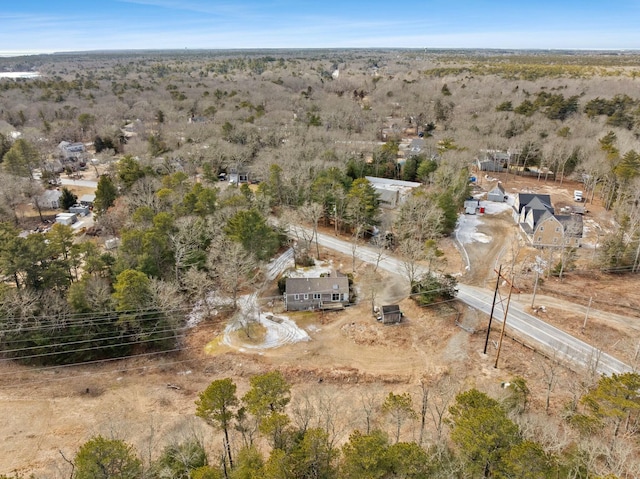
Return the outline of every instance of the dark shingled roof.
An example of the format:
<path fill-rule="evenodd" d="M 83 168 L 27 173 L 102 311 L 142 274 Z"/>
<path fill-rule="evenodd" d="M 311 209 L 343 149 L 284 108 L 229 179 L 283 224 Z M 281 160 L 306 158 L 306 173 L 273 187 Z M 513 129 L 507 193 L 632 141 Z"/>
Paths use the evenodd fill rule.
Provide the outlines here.
<path fill-rule="evenodd" d="M 400 308 L 399 305 L 384 305 L 383 304 L 382 309 L 383 314 L 387 314 L 395 312 L 400 312 Z"/>
<path fill-rule="evenodd" d="M 540 200 L 532 205 L 539 208 L 543 207 L 549 209 L 553 212 L 550 195 L 543 195 L 524 193 L 518 193 L 518 201 L 519 209 L 516 211 L 519 213 L 535 199 Z"/>
<path fill-rule="evenodd" d="M 310 278 L 287 278 L 286 283 L 286 294 L 292 294 L 317 293 L 328 293 L 339 292 L 343 293 L 348 291 L 348 279 L 345 275 L 344 277 L 332 277 Z"/>
<path fill-rule="evenodd" d="M 555 218 L 563 225 L 564 231 L 568 236 L 580 238 L 583 236 L 583 219 L 581 215 L 556 215 Z"/>

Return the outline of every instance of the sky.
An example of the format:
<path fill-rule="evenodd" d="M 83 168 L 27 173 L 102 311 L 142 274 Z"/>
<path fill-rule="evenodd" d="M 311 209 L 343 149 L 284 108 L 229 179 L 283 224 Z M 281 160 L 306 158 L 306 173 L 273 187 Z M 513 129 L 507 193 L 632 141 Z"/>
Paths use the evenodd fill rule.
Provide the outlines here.
<path fill-rule="evenodd" d="M 490 48 L 513 49 L 640 49 L 640 0 L 510 0 L 425 0 L 414 2 L 401 2 L 374 0 L 130 0 L 0 0 L 0 54 L 12 53 L 139 49 L 237 49 L 274 48 Z"/>

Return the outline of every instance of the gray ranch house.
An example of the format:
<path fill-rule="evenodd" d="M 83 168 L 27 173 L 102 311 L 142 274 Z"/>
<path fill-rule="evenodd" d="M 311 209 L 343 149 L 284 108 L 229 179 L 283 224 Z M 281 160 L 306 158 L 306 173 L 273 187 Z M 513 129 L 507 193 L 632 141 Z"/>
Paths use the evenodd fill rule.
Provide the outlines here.
<path fill-rule="evenodd" d="M 60 199 L 63 193 L 59 190 L 55 189 L 56 190 L 46 190 L 39 196 L 35 200 L 38 206 L 42 208 L 49 209 L 56 209 L 60 208 Z"/>
<path fill-rule="evenodd" d="M 348 278 L 345 276 L 338 276 L 333 274 L 329 277 L 311 278 L 287 278 L 284 292 L 285 306 L 287 311 L 321 310 L 332 309 L 341 309 L 349 303 L 349 289 Z"/>

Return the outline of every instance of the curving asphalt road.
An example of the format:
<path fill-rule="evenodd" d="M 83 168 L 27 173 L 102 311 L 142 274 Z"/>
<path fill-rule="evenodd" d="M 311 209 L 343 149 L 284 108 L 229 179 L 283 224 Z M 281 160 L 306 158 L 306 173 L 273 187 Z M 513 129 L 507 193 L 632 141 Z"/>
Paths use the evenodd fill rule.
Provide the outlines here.
<path fill-rule="evenodd" d="M 617 374 L 633 370 L 630 366 L 581 340 L 557 328 L 526 312 L 525 307 L 512 298 L 510 302 L 506 328 L 510 334 L 516 336 L 531 347 L 542 351 L 551 356 L 595 370 L 602 374 L 609 375 L 613 373 Z M 489 315 L 493 301 L 493 293 L 484 289 L 458 283 L 458 299 L 470 306 Z M 356 255 L 360 260 L 370 263 L 378 262 L 379 268 L 397 274 L 404 275 L 404 269 L 402 260 L 386 254 L 377 262 L 379 254 L 374 249 L 364 246 L 357 246 Z M 352 256 L 352 244 L 333 236 L 318 233 L 318 241 L 322 246 L 335 250 L 348 256 Z M 499 306 L 494 313 L 494 322 L 501 325 L 504 314 Z M 305 229 L 310 235 L 310 230 L 297 226 L 289 226 L 293 228 Z M 427 269 L 419 267 L 419 273 L 425 273 Z"/>

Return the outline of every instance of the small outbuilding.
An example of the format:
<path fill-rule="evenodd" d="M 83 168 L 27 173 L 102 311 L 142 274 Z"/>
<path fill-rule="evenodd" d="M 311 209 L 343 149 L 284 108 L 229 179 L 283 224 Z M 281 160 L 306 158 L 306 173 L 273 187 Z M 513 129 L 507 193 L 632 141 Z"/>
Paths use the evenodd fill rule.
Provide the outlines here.
<path fill-rule="evenodd" d="M 60 213 L 56 215 L 56 223 L 57 223 L 69 226 L 73 225 L 77 221 L 77 217 L 75 214 L 71 213 Z"/>
<path fill-rule="evenodd" d="M 230 172 L 227 176 L 229 181 L 229 183 L 237 185 L 250 182 L 249 172 L 245 170 L 239 170 L 232 168 Z"/>
<path fill-rule="evenodd" d="M 400 309 L 399 305 L 383 305 L 381 308 L 381 322 L 384 324 L 391 324 L 400 323 L 402 319 L 403 315 L 402 311 Z"/>
<path fill-rule="evenodd" d="M 465 214 L 469 214 L 473 215 L 477 214 L 480 210 L 480 201 L 476 199 L 470 198 L 464 201 L 464 210 Z"/>
<path fill-rule="evenodd" d="M 96 195 L 94 194 L 85 194 L 80 197 L 79 202 L 82 206 L 92 207 L 95 201 Z"/>
<path fill-rule="evenodd" d="M 506 194 L 504 189 L 501 183 L 498 183 L 493 189 L 488 192 L 488 194 L 487 198 L 489 201 L 498 202 L 504 202 L 505 200 Z"/>
<path fill-rule="evenodd" d="M 89 206 L 85 206 L 81 204 L 76 204 L 69 208 L 69 213 L 72 213 L 77 215 L 78 216 L 88 216 L 90 212 L 90 210 Z"/>

